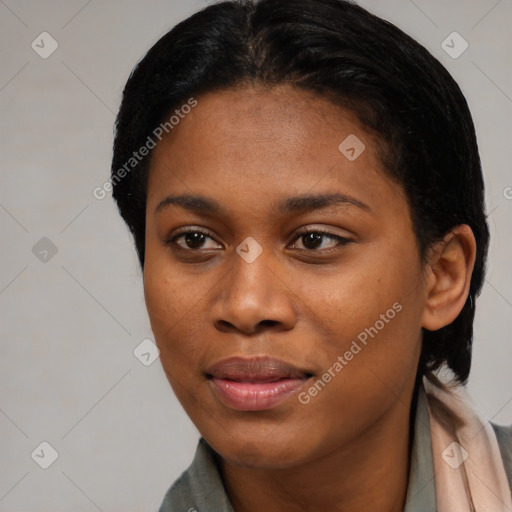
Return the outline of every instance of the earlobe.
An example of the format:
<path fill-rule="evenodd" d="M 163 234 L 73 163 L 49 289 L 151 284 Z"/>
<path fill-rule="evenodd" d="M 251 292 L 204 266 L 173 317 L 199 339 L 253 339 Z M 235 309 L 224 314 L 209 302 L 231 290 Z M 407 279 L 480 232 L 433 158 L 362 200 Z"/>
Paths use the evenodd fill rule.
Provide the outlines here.
<path fill-rule="evenodd" d="M 463 308 L 468 296 L 476 252 L 476 242 L 471 228 L 467 225 L 459 225 L 453 229 L 439 242 L 432 248 L 427 265 L 426 291 L 425 304 L 422 320 L 422 327 L 429 330 L 434 331 L 452 323 L 457 317 Z"/>

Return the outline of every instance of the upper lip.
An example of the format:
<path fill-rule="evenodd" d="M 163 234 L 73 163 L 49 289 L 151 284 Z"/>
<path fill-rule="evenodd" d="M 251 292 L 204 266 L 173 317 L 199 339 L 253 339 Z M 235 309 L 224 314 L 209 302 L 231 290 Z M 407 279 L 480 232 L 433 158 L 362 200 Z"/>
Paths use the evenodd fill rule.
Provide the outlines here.
<path fill-rule="evenodd" d="M 248 358 L 238 357 L 233 357 L 222 360 L 209 368 L 206 373 L 208 377 L 214 377 L 220 379 L 228 379 L 236 381 L 255 382 L 270 382 L 288 378 L 307 378 L 311 376 L 311 372 L 304 370 L 278 359 L 265 356 Z"/>

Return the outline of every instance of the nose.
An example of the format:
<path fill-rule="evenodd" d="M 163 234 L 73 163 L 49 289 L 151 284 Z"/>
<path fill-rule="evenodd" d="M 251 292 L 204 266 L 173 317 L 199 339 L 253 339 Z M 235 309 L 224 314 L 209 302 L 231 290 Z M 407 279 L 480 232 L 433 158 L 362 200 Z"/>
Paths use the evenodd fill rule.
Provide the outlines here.
<path fill-rule="evenodd" d="M 278 267 L 270 268 L 265 251 L 254 261 L 249 263 L 235 253 L 234 258 L 234 263 L 231 269 L 219 284 L 219 293 L 215 296 L 211 311 L 213 323 L 216 329 L 222 332 L 241 332 L 245 334 L 256 334 L 269 329 L 275 332 L 289 330 L 293 328 L 296 322 L 296 313 L 293 302 L 293 293 L 283 273 L 279 274 Z"/>

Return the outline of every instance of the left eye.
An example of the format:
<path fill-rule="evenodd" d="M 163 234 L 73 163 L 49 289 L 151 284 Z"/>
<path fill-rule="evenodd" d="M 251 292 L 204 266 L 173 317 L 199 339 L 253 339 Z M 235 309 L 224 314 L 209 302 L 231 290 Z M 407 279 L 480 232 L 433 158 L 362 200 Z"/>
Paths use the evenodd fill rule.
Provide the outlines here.
<path fill-rule="evenodd" d="M 310 231 L 301 233 L 296 240 L 301 240 L 302 244 L 306 250 L 329 249 L 333 248 L 337 246 L 342 246 L 351 243 L 349 239 L 330 233 L 316 230 L 318 231 Z M 330 239 L 332 243 L 328 247 L 322 246 L 324 239 Z M 302 249 L 300 246 L 298 249 Z"/>

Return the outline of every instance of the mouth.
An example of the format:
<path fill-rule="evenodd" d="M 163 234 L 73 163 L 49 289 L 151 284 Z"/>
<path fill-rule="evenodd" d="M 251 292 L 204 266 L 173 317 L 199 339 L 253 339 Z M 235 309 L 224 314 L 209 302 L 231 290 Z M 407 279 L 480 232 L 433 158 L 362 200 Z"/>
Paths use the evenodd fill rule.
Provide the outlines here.
<path fill-rule="evenodd" d="M 296 392 L 314 375 L 310 372 L 294 366 L 283 361 L 268 357 L 256 357 L 248 358 L 234 357 L 221 361 L 214 365 L 206 372 L 206 376 L 209 380 L 215 396 L 225 405 L 233 409 L 241 411 L 259 411 L 274 408 L 292 394 Z"/>

